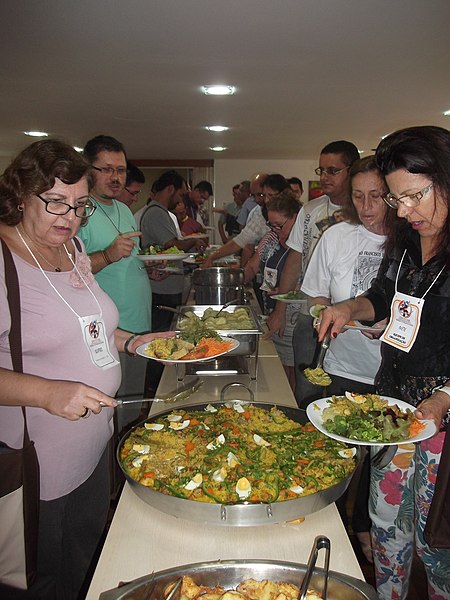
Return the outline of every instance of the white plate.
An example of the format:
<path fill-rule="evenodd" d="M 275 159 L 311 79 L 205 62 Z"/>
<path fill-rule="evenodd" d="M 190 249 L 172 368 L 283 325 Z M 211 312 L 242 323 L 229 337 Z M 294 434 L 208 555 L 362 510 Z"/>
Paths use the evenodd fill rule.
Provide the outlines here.
<path fill-rule="evenodd" d="M 186 263 L 187 264 L 193 265 L 197 265 L 197 266 L 202 264 L 206 257 L 201 261 L 197 261 L 196 258 L 196 256 L 190 256 L 182 261 Z"/>
<path fill-rule="evenodd" d="M 354 330 L 370 332 L 375 333 L 380 333 L 384 331 L 384 327 L 381 327 L 383 328 L 373 326 L 365 325 L 355 320 L 350 323 L 346 324 L 343 328 L 345 330 Z"/>
<path fill-rule="evenodd" d="M 136 353 L 148 359 L 157 361 L 163 364 L 184 364 L 202 362 L 214 359 L 230 352 L 239 346 L 240 342 L 232 338 L 230 338 L 222 335 L 221 340 L 226 341 L 232 342 L 232 346 L 227 350 L 219 353 L 215 355 L 197 359 L 185 360 L 167 360 L 151 357 L 143 351 L 148 347 L 149 343 L 143 344 L 136 349 Z"/>
<path fill-rule="evenodd" d="M 382 333 L 386 327 L 378 327 L 367 325 L 365 325 L 355 319 L 354 321 L 343 326 L 342 330 L 351 330 L 364 331 L 372 333 Z M 314 314 L 317 309 L 317 307 L 322 305 L 313 305 L 309 310 L 310 315 L 314 318 L 319 318 Z"/>
<path fill-rule="evenodd" d="M 286 294 L 279 294 L 277 295 L 273 295 L 270 297 L 281 302 L 291 304 L 301 304 L 305 305 L 307 301 L 307 300 L 306 296 L 302 298 L 296 299 L 290 299 L 282 297 Z"/>
<path fill-rule="evenodd" d="M 145 262 L 154 261 L 176 261 L 183 260 L 191 255 L 193 253 L 161 253 L 157 254 L 149 255 L 139 254 L 135 256 L 139 259 Z"/>
<path fill-rule="evenodd" d="M 202 239 L 208 238 L 208 233 L 192 233 L 194 234 L 182 235 L 183 239 Z"/>
<path fill-rule="evenodd" d="M 366 441 L 361 441 L 349 438 L 330 432 L 324 427 L 323 414 L 323 410 L 329 406 L 331 397 L 326 397 L 313 402 L 307 406 L 307 415 L 312 424 L 320 431 L 327 436 L 336 440 L 353 445 L 381 446 L 395 445 L 422 441 L 431 437 L 437 432 L 436 426 L 433 420 L 423 420 L 425 427 L 420 433 L 415 436 L 405 439 L 400 442 Z M 387 400 L 390 406 L 396 404 L 402 410 L 410 409 L 414 411 L 415 407 L 401 400 L 383 396 L 381 397 Z"/>

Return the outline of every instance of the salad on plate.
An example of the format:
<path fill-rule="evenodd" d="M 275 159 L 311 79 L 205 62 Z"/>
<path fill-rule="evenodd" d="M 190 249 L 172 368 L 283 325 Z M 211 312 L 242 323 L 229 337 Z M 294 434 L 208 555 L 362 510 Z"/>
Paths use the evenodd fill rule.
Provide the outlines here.
<path fill-rule="evenodd" d="M 436 428 L 433 422 L 426 420 L 422 421 L 417 419 L 414 414 L 415 407 L 403 401 L 385 397 L 375 394 L 361 394 L 346 392 L 344 396 L 333 396 L 315 401 L 307 407 L 307 414 L 311 421 L 320 431 L 336 439 L 363 444 L 397 444 L 425 439 L 435 434 Z"/>

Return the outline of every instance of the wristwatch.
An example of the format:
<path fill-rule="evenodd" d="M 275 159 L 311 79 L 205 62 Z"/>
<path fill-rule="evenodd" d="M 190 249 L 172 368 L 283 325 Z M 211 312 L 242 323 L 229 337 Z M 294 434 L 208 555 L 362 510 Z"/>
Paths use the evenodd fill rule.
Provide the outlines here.
<path fill-rule="evenodd" d="M 450 396 L 450 386 L 442 385 L 443 386 L 438 386 L 434 388 L 433 387 L 432 393 L 434 393 L 438 391 L 443 392 L 449 396 Z"/>

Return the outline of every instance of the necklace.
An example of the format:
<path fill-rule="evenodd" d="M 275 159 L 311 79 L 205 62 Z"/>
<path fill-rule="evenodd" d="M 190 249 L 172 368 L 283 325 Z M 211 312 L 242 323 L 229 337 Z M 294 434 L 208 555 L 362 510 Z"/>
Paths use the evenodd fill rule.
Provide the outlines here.
<path fill-rule="evenodd" d="M 34 246 L 35 251 L 47 264 L 53 268 L 55 272 L 61 272 L 62 268 L 62 255 L 60 246 L 57 248 L 59 257 L 59 266 L 54 265 L 37 249 L 36 244 L 28 235 L 22 225 L 21 227 L 22 231 L 25 236 Z M 18 228 L 16 227 L 17 232 L 18 230 L 19 236 L 23 240 L 23 239 Z"/>
<path fill-rule="evenodd" d="M 107 218 L 111 223 L 118 233 L 121 235 L 120 227 L 120 223 L 121 219 L 120 212 L 117 204 L 115 204 L 115 206 L 117 213 L 118 217 L 118 221 L 117 226 L 114 222 L 103 207 L 101 202 L 97 201 L 96 199 L 91 196 L 90 197 L 94 202 L 95 204 Z M 114 205 L 114 201 L 113 199 L 113 203 Z"/>

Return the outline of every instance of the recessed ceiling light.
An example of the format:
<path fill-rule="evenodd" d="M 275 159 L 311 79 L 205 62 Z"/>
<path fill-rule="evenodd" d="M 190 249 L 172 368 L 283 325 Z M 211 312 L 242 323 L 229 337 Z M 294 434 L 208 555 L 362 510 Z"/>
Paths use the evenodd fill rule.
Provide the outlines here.
<path fill-rule="evenodd" d="M 450 109 L 445 111 L 443 113 L 444 116 L 450 116 Z"/>
<path fill-rule="evenodd" d="M 215 125 L 211 126 L 207 126 L 206 129 L 210 131 L 216 132 L 220 132 L 227 131 L 229 128 L 225 126 L 218 125 Z"/>
<path fill-rule="evenodd" d="M 74 149 L 78 152 L 83 152 L 83 148 L 77 146 L 73 146 Z"/>
<path fill-rule="evenodd" d="M 47 132 L 39 131 L 24 131 L 23 133 L 28 136 L 35 137 L 48 137 L 49 134 Z"/>
<path fill-rule="evenodd" d="M 215 147 L 210 147 L 210 149 L 217 152 L 221 152 L 227 149 L 226 147 L 220 146 L 213 146 Z"/>
<path fill-rule="evenodd" d="M 213 85 L 211 86 L 202 86 L 202 92 L 206 95 L 233 95 L 237 89 L 233 86 L 223 85 Z"/>

